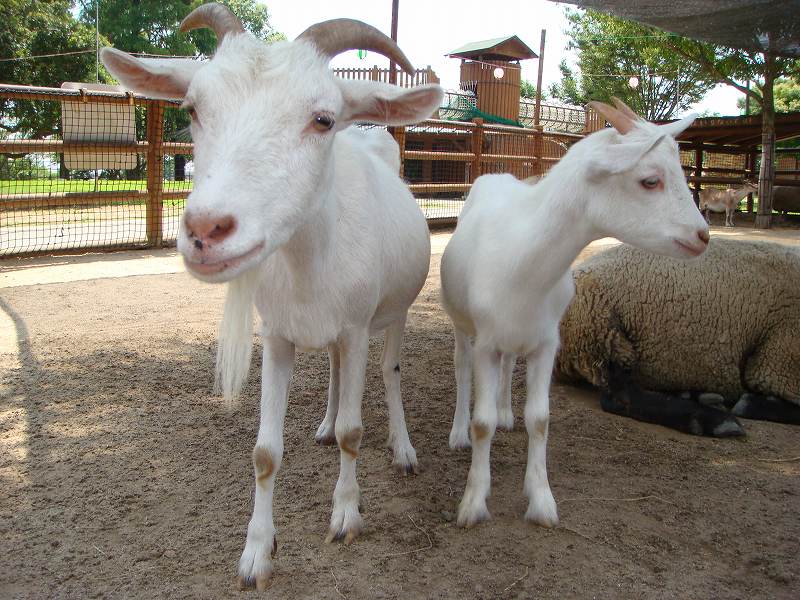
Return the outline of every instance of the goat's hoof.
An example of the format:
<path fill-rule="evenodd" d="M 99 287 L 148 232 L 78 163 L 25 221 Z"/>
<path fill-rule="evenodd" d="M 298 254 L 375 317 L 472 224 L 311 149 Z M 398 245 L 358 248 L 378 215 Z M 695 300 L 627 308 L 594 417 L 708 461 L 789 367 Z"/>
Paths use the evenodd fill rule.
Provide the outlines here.
<path fill-rule="evenodd" d="M 336 440 L 334 426 L 329 424 L 324 420 L 319 426 L 315 435 L 315 442 L 321 445 L 332 445 L 336 443 Z"/>
<path fill-rule="evenodd" d="M 534 492 L 530 497 L 529 504 L 525 516 L 526 520 L 541 526 L 551 528 L 557 526 L 559 522 L 556 503 L 549 488 Z"/>
<path fill-rule="evenodd" d="M 363 529 L 363 520 L 356 505 L 352 507 L 334 508 L 328 533 L 325 539 L 326 544 L 342 540 L 345 544 L 349 545 L 359 536 Z"/>
<path fill-rule="evenodd" d="M 468 430 L 458 430 L 454 428 L 451 431 L 449 438 L 449 447 L 454 450 L 459 449 L 469 449 L 471 446 Z"/>
<path fill-rule="evenodd" d="M 273 568 L 271 559 L 275 557 L 277 552 L 277 541 L 273 534 L 271 543 L 266 540 L 257 540 L 248 535 L 248 540 L 239 562 L 238 586 L 241 591 L 254 586 L 258 591 L 265 591 L 269 585 Z"/>
<path fill-rule="evenodd" d="M 402 446 L 394 446 L 392 450 L 393 454 L 393 467 L 399 474 L 406 475 L 413 474 L 418 472 L 418 464 L 415 449 L 409 444 Z"/>
<path fill-rule="evenodd" d="M 485 497 L 480 497 L 480 494 L 473 494 L 468 489 L 465 493 L 459 506 L 457 521 L 458 526 L 466 528 L 470 528 L 482 522 L 489 520 L 491 516 L 486 505 Z"/>

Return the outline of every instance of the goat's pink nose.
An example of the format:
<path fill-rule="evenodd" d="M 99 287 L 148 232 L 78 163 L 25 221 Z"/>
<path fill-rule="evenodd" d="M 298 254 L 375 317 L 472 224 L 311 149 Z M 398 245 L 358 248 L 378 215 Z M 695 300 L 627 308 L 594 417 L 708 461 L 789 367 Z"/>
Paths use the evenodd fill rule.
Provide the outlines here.
<path fill-rule="evenodd" d="M 697 231 L 697 235 L 703 244 L 708 244 L 710 239 L 709 233 L 707 229 L 701 229 Z"/>
<path fill-rule="evenodd" d="M 231 234 L 236 229 L 236 221 L 233 216 L 229 215 L 221 216 L 196 216 L 187 214 L 185 217 L 185 223 L 189 238 L 193 241 L 195 248 L 202 249 L 204 245 L 213 242 L 217 243 L 221 242 Z"/>

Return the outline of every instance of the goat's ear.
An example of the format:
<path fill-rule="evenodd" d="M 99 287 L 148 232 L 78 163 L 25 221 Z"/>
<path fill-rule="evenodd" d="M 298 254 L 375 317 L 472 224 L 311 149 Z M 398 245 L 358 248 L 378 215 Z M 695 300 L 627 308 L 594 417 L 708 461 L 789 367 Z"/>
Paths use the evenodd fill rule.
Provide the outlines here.
<path fill-rule="evenodd" d="M 595 154 L 588 159 L 588 172 L 591 177 L 599 177 L 617 174 L 633 169 L 640 160 L 660 143 L 667 138 L 666 134 L 662 134 L 654 138 L 632 142 L 624 140 L 620 143 L 596 149 Z"/>
<path fill-rule="evenodd" d="M 199 61 L 188 59 L 138 59 L 124 52 L 111 48 L 103 48 L 101 52 L 101 59 L 107 68 L 120 82 L 126 88 L 137 93 L 155 98 L 172 99 L 182 99 L 185 95 L 193 76 L 202 65 Z"/>
<path fill-rule="evenodd" d="M 415 123 L 429 118 L 440 105 L 443 95 L 440 85 L 430 84 L 406 89 L 392 85 L 367 81 L 340 81 L 344 102 L 344 107 L 341 119 L 347 123 L 364 122 L 387 125 L 405 125 Z"/>
<path fill-rule="evenodd" d="M 675 138 L 690 126 L 698 116 L 695 112 L 677 121 L 665 124 L 660 126 L 660 130 Z"/>

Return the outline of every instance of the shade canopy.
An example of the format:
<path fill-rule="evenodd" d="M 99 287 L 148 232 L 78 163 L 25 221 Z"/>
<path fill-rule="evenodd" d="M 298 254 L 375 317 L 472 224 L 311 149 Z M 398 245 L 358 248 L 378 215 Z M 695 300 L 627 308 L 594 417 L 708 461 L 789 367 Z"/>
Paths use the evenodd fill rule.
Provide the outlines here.
<path fill-rule="evenodd" d="M 754 51 L 769 51 L 782 56 L 800 57 L 800 0 L 670 0 L 666 2 L 662 0 L 567 0 L 568 3 L 609 13 L 615 16 L 653 26 L 682 36 L 720 45 Z"/>
<path fill-rule="evenodd" d="M 539 56 L 515 35 L 474 42 L 465 45 L 446 54 L 448 56 L 454 58 L 488 60 L 520 60 L 536 58 Z"/>

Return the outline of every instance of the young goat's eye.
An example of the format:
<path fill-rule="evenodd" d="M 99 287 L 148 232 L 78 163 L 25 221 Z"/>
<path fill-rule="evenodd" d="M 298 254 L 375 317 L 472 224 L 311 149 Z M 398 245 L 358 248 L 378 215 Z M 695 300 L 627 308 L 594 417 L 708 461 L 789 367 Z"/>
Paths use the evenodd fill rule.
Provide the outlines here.
<path fill-rule="evenodd" d="M 334 124 L 334 120 L 331 116 L 323 114 L 319 114 L 314 116 L 312 124 L 314 128 L 318 131 L 323 132 L 328 131 L 332 128 Z"/>
<path fill-rule="evenodd" d="M 659 177 L 649 177 L 640 181 L 640 184 L 646 189 L 654 189 L 660 186 L 661 181 Z"/>

